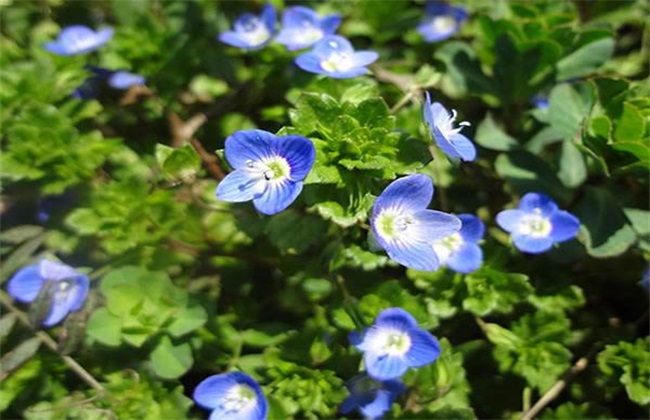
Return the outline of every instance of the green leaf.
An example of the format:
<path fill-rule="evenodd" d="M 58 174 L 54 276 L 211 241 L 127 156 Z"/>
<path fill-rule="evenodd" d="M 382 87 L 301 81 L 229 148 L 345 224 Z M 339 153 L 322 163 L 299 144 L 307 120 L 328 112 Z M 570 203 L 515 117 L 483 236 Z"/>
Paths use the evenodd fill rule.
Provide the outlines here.
<path fill-rule="evenodd" d="M 589 85 L 577 85 L 561 84 L 553 88 L 549 96 L 549 119 L 551 126 L 567 140 L 573 140 L 578 133 L 584 119 L 589 115 L 593 102 L 593 93 Z"/>
<path fill-rule="evenodd" d="M 528 276 L 516 273 L 504 273 L 485 266 L 484 267 L 470 274 L 465 277 L 465 282 L 467 289 L 467 294 L 462 303 L 463 308 L 479 316 L 483 316 L 493 312 L 508 313 L 513 310 L 514 305 L 526 299 L 528 295 L 533 291 L 528 281 Z"/>
<path fill-rule="evenodd" d="M 587 179 L 587 169 L 583 155 L 578 149 L 572 141 L 565 140 L 562 144 L 559 166 L 558 177 L 566 187 L 575 188 L 581 185 Z"/>
<path fill-rule="evenodd" d="M 606 189 L 589 187 L 586 191 L 584 198 L 578 203 L 575 213 L 584 227 L 585 236 L 580 237 L 591 256 L 598 258 L 606 258 L 616 256 L 625 252 L 636 240 L 635 232 L 629 224 L 616 200 Z"/>
<path fill-rule="evenodd" d="M 505 151 L 509 151 L 517 148 L 519 144 L 517 140 L 509 135 L 500 127 L 495 122 L 490 113 L 488 113 L 484 120 L 478 125 L 475 138 L 476 143 L 490 150 Z"/>
<path fill-rule="evenodd" d="M 489 341 L 498 346 L 510 349 L 514 349 L 522 343 L 519 337 L 511 331 L 497 324 L 491 323 L 486 323 L 482 326 Z"/>
<path fill-rule="evenodd" d="M 444 76 L 449 78 L 454 87 L 457 92 L 462 94 L 469 93 L 476 95 L 494 93 L 494 83 L 485 75 L 481 69 L 481 65 L 476 56 L 473 48 L 462 42 L 453 41 L 444 43 L 436 52 L 435 57 L 444 62 L 447 70 Z"/>
<path fill-rule="evenodd" d="M 648 139 L 642 140 L 643 137 L 646 133 L 646 120 L 638 109 L 633 105 L 628 102 L 623 104 L 622 112 L 619 118 L 614 120 L 614 129 L 612 135 L 615 142 L 614 147 L 620 142 L 639 142 L 645 145 L 645 149 L 647 150 Z"/>
<path fill-rule="evenodd" d="M 3 380 L 14 371 L 34 356 L 40 347 L 42 342 L 40 338 L 34 337 L 20 343 L 16 348 L 7 351 L 6 347 L 3 351 L 3 355 L 0 361 L 0 380 Z"/>
<path fill-rule="evenodd" d="M 639 338 L 633 343 L 624 342 L 622 341 L 615 345 L 608 345 L 598 356 L 598 366 L 604 375 L 618 377 L 619 381 L 623 384 L 628 395 L 631 400 L 641 405 L 646 405 L 650 403 L 650 351 L 648 350 L 650 343 L 647 337 L 645 339 Z"/>
<path fill-rule="evenodd" d="M 195 302 L 190 302 L 188 306 L 180 309 L 173 313 L 172 323 L 165 329 L 174 337 L 179 337 L 195 330 L 205 324 L 207 320 L 207 314 L 204 308 Z"/>
<path fill-rule="evenodd" d="M 569 191 L 563 187 L 551 168 L 544 160 L 530 153 L 523 151 L 518 151 L 500 154 L 495 161 L 495 169 L 499 175 L 506 180 L 518 194 L 523 195 L 531 191 L 542 192 L 564 201 L 568 199 L 570 195 Z"/>
<path fill-rule="evenodd" d="M 44 228 L 42 226 L 30 225 L 21 225 L 2 231 L 2 242 L 6 242 L 12 244 L 16 244 L 20 243 L 37 236 L 44 232 Z"/>
<path fill-rule="evenodd" d="M 0 339 L 5 338 L 12 330 L 15 324 L 17 318 L 15 313 L 8 313 L 0 318 Z"/>
<path fill-rule="evenodd" d="M 611 57 L 614 51 L 615 42 L 613 38 L 607 38 L 599 39 L 582 46 L 578 49 L 557 62 L 557 70 L 556 79 L 562 81 L 587 75 L 593 73 Z"/>
<path fill-rule="evenodd" d="M 299 254 L 305 251 L 313 244 L 322 240 L 327 228 L 327 224 L 322 219 L 312 215 L 306 214 L 302 214 L 293 210 L 287 210 L 275 216 L 269 220 L 265 230 L 271 243 L 284 253 L 293 254 Z"/>
<path fill-rule="evenodd" d="M 88 336 L 108 346 L 117 347 L 121 342 L 121 333 L 122 323 L 121 318 L 112 314 L 107 308 L 98 308 L 89 318 L 86 330 Z"/>
<path fill-rule="evenodd" d="M 168 336 L 163 336 L 159 341 L 157 345 L 150 355 L 150 359 L 155 373 L 162 378 L 169 379 L 175 379 L 187 372 L 193 363 L 192 353 L 191 348 L 189 343 L 185 343 L 178 345 L 174 345 Z"/>

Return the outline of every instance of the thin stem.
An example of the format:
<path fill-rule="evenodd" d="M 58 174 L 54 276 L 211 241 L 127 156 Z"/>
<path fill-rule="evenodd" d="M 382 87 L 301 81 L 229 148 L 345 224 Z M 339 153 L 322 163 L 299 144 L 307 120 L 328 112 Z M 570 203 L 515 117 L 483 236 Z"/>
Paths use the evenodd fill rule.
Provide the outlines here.
<path fill-rule="evenodd" d="M 91 374 L 72 358 L 70 356 L 62 355 L 58 350 L 57 344 L 46 332 L 35 330 L 33 326 L 29 321 L 28 316 L 14 306 L 10 298 L 4 292 L 0 292 L 0 303 L 7 308 L 10 312 L 14 313 L 19 321 L 29 328 L 33 330 L 34 334 L 49 348 L 60 356 L 66 365 L 85 382 L 91 387 L 102 394 L 105 393 L 105 389 Z"/>
<path fill-rule="evenodd" d="M 412 91 L 407 91 L 398 102 L 392 106 L 389 113 L 394 114 L 405 105 L 413 98 L 414 92 Z"/>
<path fill-rule="evenodd" d="M 360 313 L 359 309 L 357 305 L 357 300 L 350 295 L 345 284 L 344 278 L 340 275 L 336 275 L 335 283 L 341 292 L 343 296 L 343 307 L 346 312 L 353 322 L 356 329 L 361 330 L 365 329 L 366 326 Z"/>

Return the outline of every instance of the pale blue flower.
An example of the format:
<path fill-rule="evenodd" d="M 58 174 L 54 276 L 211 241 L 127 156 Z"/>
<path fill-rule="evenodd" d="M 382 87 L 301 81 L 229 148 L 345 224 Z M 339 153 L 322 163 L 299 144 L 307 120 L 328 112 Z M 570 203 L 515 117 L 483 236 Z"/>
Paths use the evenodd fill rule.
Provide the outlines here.
<path fill-rule="evenodd" d="M 441 265 L 445 265 L 454 271 L 461 273 L 469 273 L 479 268 L 483 261 L 482 249 L 478 246 L 478 241 L 482 239 L 485 228 L 483 222 L 476 216 L 469 214 L 462 214 L 457 216 L 463 224 L 458 232 L 435 241 L 433 245 L 435 251 Z"/>
<path fill-rule="evenodd" d="M 516 248 L 524 252 L 535 254 L 547 251 L 556 243 L 567 241 L 577 236 L 580 226 L 579 220 L 573 215 L 563 210 L 559 210 L 557 205 L 549 196 L 538 193 L 528 193 L 522 197 L 518 209 L 504 210 L 497 214 L 496 220 L 498 225 L 511 234 L 511 238 Z"/>
<path fill-rule="evenodd" d="M 434 362 L 440 355 L 440 346 L 436 338 L 429 332 L 419 327 L 416 320 L 407 312 L 400 308 L 389 308 L 382 311 L 377 317 L 373 325 L 360 333 L 355 331 L 350 334 L 350 340 L 355 347 L 364 353 L 364 362 L 367 373 L 373 378 L 379 380 L 389 380 L 398 378 L 410 368 L 420 367 Z"/>
<path fill-rule="evenodd" d="M 304 179 L 310 171 L 315 159 L 315 149 L 313 143 L 305 137 L 295 135 L 277 136 L 268 132 L 256 129 L 239 131 L 227 138 L 225 144 L 225 157 L 235 170 L 226 176 L 218 185 L 216 195 L 218 199 L 230 202 L 243 202 L 252 200 L 257 210 L 264 214 L 271 215 L 286 209 L 295 200 L 302 190 Z"/>
<path fill-rule="evenodd" d="M 48 51 L 57 55 L 68 56 L 81 54 L 93 51 L 97 49 L 106 43 L 112 38 L 114 31 L 111 27 L 95 31 L 85 26 L 75 25 L 66 27 L 59 33 L 56 41 L 45 43 L 44 48 Z"/>
<path fill-rule="evenodd" d="M 260 387 L 250 376 L 240 372 L 232 372 L 210 376 L 202 381 L 194 391 L 193 398 L 197 404 L 212 411 L 209 420 L 263 420 L 267 418 L 268 405 Z"/>
<path fill-rule="evenodd" d="M 323 38 L 315 44 L 312 50 L 296 57 L 295 62 L 297 66 L 304 70 L 312 73 L 321 74 L 334 78 L 352 78 L 368 73 L 367 66 L 378 59 L 378 54 L 373 51 L 355 51 L 351 44 L 346 38 L 336 35 L 331 35 Z"/>
<path fill-rule="evenodd" d="M 340 16 L 333 14 L 321 18 L 318 14 L 311 9 L 301 6 L 294 6 L 286 9 L 283 14 L 282 21 L 282 27 L 275 39 L 279 43 L 284 45 L 291 51 L 297 50 L 311 46 L 325 36 L 334 34 L 341 22 Z"/>
<path fill-rule="evenodd" d="M 426 99 L 423 105 L 423 116 L 425 123 L 429 129 L 432 137 L 438 146 L 445 154 L 451 158 L 458 159 L 465 161 L 473 161 L 476 157 L 476 149 L 473 143 L 466 137 L 459 133 L 464 126 L 469 126 L 470 124 L 464 121 L 459 123 L 459 127 L 453 127 L 458 113 L 453 109 L 450 114 L 443 105 L 437 102 L 432 103 L 428 92 L 426 92 Z"/>
<path fill-rule="evenodd" d="M 276 19 L 276 13 L 273 5 L 266 4 L 259 16 L 248 13 L 241 15 L 234 23 L 233 30 L 221 33 L 218 38 L 222 42 L 235 47 L 245 49 L 257 49 L 267 44 L 272 38 L 275 31 Z"/>
<path fill-rule="evenodd" d="M 407 388 L 398 380 L 390 380 L 382 381 L 376 380 L 363 373 L 346 382 L 346 387 L 350 394 L 343 402 L 340 408 L 341 414 L 347 414 L 356 409 L 366 418 L 373 419 L 381 418 L 384 414 Z"/>
<path fill-rule="evenodd" d="M 437 42 L 448 38 L 458 32 L 461 26 L 467 18 L 467 13 L 464 8 L 452 6 L 440 1 L 430 1 L 426 7 L 426 16 L 417 29 L 427 42 Z"/>
<path fill-rule="evenodd" d="M 458 232 L 461 226 L 460 220 L 455 216 L 445 213 L 426 209 L 433 196 L 434 188 L 431 179 L 426 175 L 415 174 L 398 179 L 389 184 L 377 199 L 373 207 L 370 222 L 371 228 L 377 242 L 386 251 L 390 258 L 407 267 L 428 271 L 433 271 L 439 268 L 439 260 L 433 248 L 434 241 Z"/>
<path fill-rule="evenodd" d="M 18 301 L 28 303 L 33 302 L 40 297 L 44 297 L 43 301 L 50 305 L 49 310 L 41 324 L 47 327 L 56 325 L 66 317 L 69 312 L 77 311 L 82 308 L 89 290 L 89 280 L 87 276 L 62 263 L 43 259 L 37 264 L 22 268 L 9 279 L 7 289 L 9 294 Z"/>
<path fill-rule="evenodd" d="M 146 80 L 143 76 L 125 71 L 117 71 L 112 73 L 108 79 L 108 85 L 116 89 L 124 90 L 137 85 L 144 85 Z"/>

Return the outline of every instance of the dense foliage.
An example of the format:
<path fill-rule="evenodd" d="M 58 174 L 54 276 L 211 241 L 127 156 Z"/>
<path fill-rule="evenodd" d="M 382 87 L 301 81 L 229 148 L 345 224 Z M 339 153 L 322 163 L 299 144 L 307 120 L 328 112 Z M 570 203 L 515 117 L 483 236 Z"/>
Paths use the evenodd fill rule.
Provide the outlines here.
<path fill-rule="evenodd" d="M 648 5 L 647 1 L 505 1 L 460 0 L 454 4 L 363 0 L 318 2 L 170 0 L 34 1 L 0 1 L 0 176 L 2 180 L 0 409 L 3 418 L 52 419 L 200 419 L 225 407 L 211 391 L 235 389 L 248 408 L 270 419 L 368 417 L 404 418 L 646 418 L 650 401 L 650 368 L 647 261 L 650 257 L 650 117 Z M 291 162 L 247 159 L 247 151 L 223 151 L 235 132 L 245 140 L 264 129 L 266 148 Z M 530 224 L 525 233 L 549 238 L 533 245 L 512 227 L 513 219 L 542 213 L 529 208 L 530 199 L 560 215 L 552 224 Z M 398 221 L 445 241 L 414 254 L 406 247 L 421 236 L 399 237 Z M 331 38 L 313 48 L 296 40 L 302 15 Z M 397 358 L 411 348 L 419 354 L 387 366 L 377 354 L 376 341 L 387 337 Z M 85 24 L 92 42 L 64 40 L 62 28 Z M 473 259 L 445 260 L 442 254 L 465 240 Z M 244 179 L 260 191 L 243 196 L 224 177 Z M 418 196 L 406 213 L 383 215 Z M 433 200 L 423 204 L 429 178 L 434 183 Z M 449 239 L 462 222 L 475 227 Z M 311 6 L 316 14 L 288 7 Z M 293 179 L 297 164 L 304 174 Z"/>

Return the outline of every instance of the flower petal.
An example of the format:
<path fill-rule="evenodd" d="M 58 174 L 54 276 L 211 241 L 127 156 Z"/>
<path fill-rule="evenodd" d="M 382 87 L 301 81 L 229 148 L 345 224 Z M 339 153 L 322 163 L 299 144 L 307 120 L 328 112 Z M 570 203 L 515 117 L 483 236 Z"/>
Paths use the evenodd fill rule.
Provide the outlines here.
<path fill-rule="evenodd" d="M 277 18 L 276 17 L 276 12 L 274 7 L 270 4 L 266 4 L 263 8 L 260 17 L 262 21 L 270 33 L 274 33 Z"/>
<path fill-rule="evenodd" d="M 417 242 L 406 243 L 402 241 L 390 241 L 385 248 L 387 254 L 395 261 L 409 268 L 425 271 L 436 271 L 439 267 L 439 263 L 438 258 L 431 243 Z"/>
<path fill-rule="evenodd" d="M 383 417 L 384 413 L 389 410 L 394 400 L 392 399 L 390 394 L 388 391 L 379 389 L 375 392 L 374 398 L 370 399 L 367 404 L 359 404 L 359 410 L 365 418 L 371 419 L 375 419 Z"/>
<path fill-rule="evenodd" d="M 214 409 L 219 405 L 221 397 L 227 393 L 237 383 L 232 374 L 221 374 L 217 375 L 212 375 L 201 382 L 195 389 L 193 394 L 193 398 L 196 403 L 205 408 Z"/>
<path fill-rule="evenodd" d="M 483 259 L 483 254 L 481 248 L 475 243 L 465 243 L 463 246 L 451 254 L 446 263 L 449 268 L 456 272 L 463 273 L 469 273 L 478 269 L 482 265 Z"/>
<path fill-rule="evenodd" d="M 373 208 L 371 220 L 378 215 L 381 210 L 388 209 L 397 208 L 403 211 L 410 213 L 425 209 L 431 201 L 434 191 L 433 183 L 427 175 L 415 174 L 397 179 L 389 184 L 375 201 Z"/>
<path fill-rule="evenodd" d="M 323 31 L 325 35 L 329 35 L 334 34 L 340 25 L 342 20 L 340 16 L 336 14 L 330 14 L 322 19 L 320 22 L 320 26 Z"/>
<path fill-rule="evenodd" d="M 575 216 L 568 212 L 560 210 L 558 210 L 551 215 L 550 222 L 552 226 L 551 237 L 556 242 L 561 242 L 569 240 L 577 236 L 580 228 L 580 222 Z"/>
<path fill-rule="evenodd" d="M 278 136 L 263 130 L 252 129 L 250 130 L 243 130 L 236 132 L 227 138 L 225 142 L 225 156 L 231 166 L 236 169 L 246 167 L 248 161 L 259 162 L 270 157 Z"/>
<path fill-rule="evenodd" d="M 50 311 L 42 324 L 47 327 L 55 325 L 62 321 L 68 314 L 69 312 L 80 309 L 82 307 L 88 292 L 88 278 L 85 276 L 80 276 L 79 279 L 71 280 L 70 289 L 65 291 L 55 290 L 66 280 L 57 283 L 54 287 L 54 294 L 51 305 Z"/>
<path fill-rule="evenodd" d="M 547 251 L 551 248 L 553 244 L 553 240 L 550 235 L 541 237 L 537 236 L 519 234 L 514 232 L 512 235 L 512 239 L 516 247 L 521 251 L 529 253 L 536 254 L 541 253 Z"/>
<path fill-rule="evenodd" d="M 16 272 L 8 282 L 7 291 L 15 299 L 22 302 L 31 302 L 35 300 L 45 281 L 40 274 L 40 270 L 38 265 L 31 265 L 23 268 Z"/>
<path fill-rule="evenodd" d="M 328 71 L 323 70 L 322 74 L 325 74 L 330 77 L 337 79 L 354 78 L 368 73 L 368 69 L 364 67 L 355 67 L 357 68 L 352 68 L 348 70 L 340 71 L 326 72 Z"/>
<path fill-rule="evenodd" d="M 449 140 L 456 151 L 460 157 L 464 161 L 471 161 L 475 160 L 476 156 L 476 148 L 472 141 L 465 136 L 459 133 L 451 135 Z"/>
<path fill-rule="evenodd" d="M 354 50 L 350 42 L 344 37 L 336 35 L 331 35 L 323 38 L 314 45 L 312 52 L 316 55 L 322 58 L 328 58 L 333 54 L 342 53 L 353 54 Z"/>
<path fill-rule="evenodd" d="M 216 198 L 223 201 L 232 202 L 242 202 L 249 201 L 261 196 L 265 191 L 267 187 L 267 182 L 263 179 L 259 173 L 242 169 L 237 169 L 226 176 L 218 185 L 216 191 Z"/>
<path fill-rule="evenodd" d="M 371 352 L 366 352 L 364 355 L 364 363 L 369 376 L 381 380 L 394 379 L 399 377 L 406 372 L 409 366 L 405 358 L 401 356 L 379 354 Z"/>
<path fill-rule="evenodd" d="M 434 140 L 438 146 L 447 156 L 451 158 L 460 159 L 461 156 L 449 139 L 446 137 L 438 127 L 439 126 L 434 126 L 432 130 Z"/>
<path fill-rule="evenodd" d="M 557 204 L 548 196 L 544 194 L 538 193 L 526 193 L 521 199 L 519 205 L 519 209 L 529 213 L 536 211 L 541 211 L 541 215 L 545 216 L 549 216 L 558 209 Z"/>
<path fill-rule="evenodd" d="M 310 51 L 300 55 L 296 57 L 294 61 L 297 66 L 303 70 L 311 73 L 322 74 L 329 74 L 322 68 L 321 64 L 322 58 Z"/>
<path fill-rule="evenodd" d="M 274 182 L 269 182 L 266 191 L 261 195 L 253 200 L 255 208 L 260 212 L 267 215 L 272 215 L 281 212 L 294 202 L 302 190 L 303 186 L 303 182 L 296 182 L 285 180 L 286 181 Z"/>
<path fill-rule="evenodd" d="M 417 328 L 418 324 L 414 317 L 408 312 L 401 308 L 387 308 L 378 315 L 375 320 L 375 325 L 379 327 L 392 327 L 401 331 L 405 331 L 412 328 Z"/>
<path fill-rule="evenodd" d="M 508 232 L 513 232 L 517 231 L 521 220 L 526 214 L 524 211 L 517 209 L 509 209 L 501 211 L 497 214 L 496 219 L 497 224 L 503 229 Z"/>
<path fill-rule="evenodd" d="M 307 175 L 313 166 L 315 158 L 315 148 L 312 142 L 305 137 L 293 135 L 283 136 L 278 137 L 278 141 L 274 145 L 274 152 L 286 159 L 291 168 L 290 179 L 293 181 L 302 181 Z"/>
<path fill-rule="evenodd" d="M 65 264 L 55 261 L 51 261 L 45 259 L 40 261 L 39 265 L 40 275 L 42 278 L 50 280 L 57 281 L 75 278 L 79 276 L 79 273 L 71 267 Z"/>
<path fill-rule="evenodd" d="M 351 62 L 354 67 L 364 67 L 376 61 L 379 57 L 378 53 L 371 51 L 359 51 L 355 52 L 351 59 Z"/>
<path fill-rule="evenodd" d="M 448 236 L 457 232 L 461 229 L 461 222 L 459 218 L 453 215 L 438 211 L 430 210 L 423 210 L 416 213 L 412 216 L 416 222 L 417 229 L 411 229 L 414 234 L 413 238 L 419 241 L 430 243 L 435 240 Z"/>
<path fill-rule="evenodd" d="M 461 228 L 459 232 L 464 241 L 471 242 L 477 242 L 483 238 L 484 234 L 485 228 L 484 224 L 481 219 L 474 215 L 470 214 L 461 214 L 457 216 L 461 221 Z"/>
<path fill-rule="evenodd" d="M 145 83 L 145 79 L 143 76 L 124 71 L 118 71 L 111 75 L 108 80 L 108 84 L 112 87 L 118 89 L 127 89 L 133 86 L 139 85 L 143 85 Z"/>
<path fill-rule="evenodd" d="M 316 26 L 319 19 L 318 14 L 311 9 L 303 6 L 293 6 L 288 8 L 283 12 L 282 19 L 282 24 L 283 28 L 302 28 Z"/>
<path fill-rule="evenodd" d="M 243 35 L 243 33 L 234 31 L 226 31 L 219 34 L 218 39 L 222 42 L 233 47 L 245 49 L 254 47 L 250 45 L 250 40 Z"/>
<path fill-rule="evenodd" d="M 440 346 L 436 338 L 427 331 L 419 328 L 416 329 L 413 329 L 408 332 L 411 340 L 411 346 L 405 357 L 410 367 L 419 367 L 433 362 L 440 356 Z"/>

